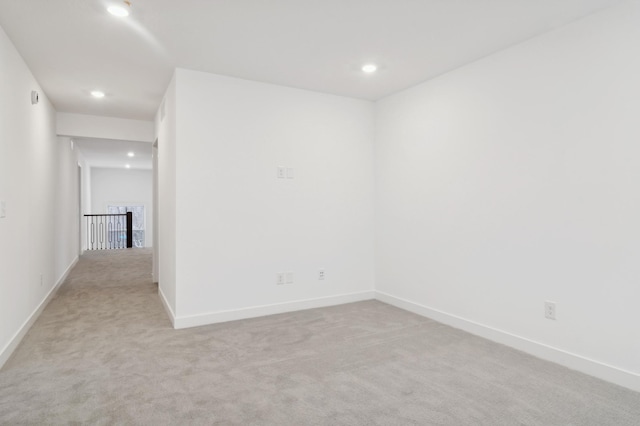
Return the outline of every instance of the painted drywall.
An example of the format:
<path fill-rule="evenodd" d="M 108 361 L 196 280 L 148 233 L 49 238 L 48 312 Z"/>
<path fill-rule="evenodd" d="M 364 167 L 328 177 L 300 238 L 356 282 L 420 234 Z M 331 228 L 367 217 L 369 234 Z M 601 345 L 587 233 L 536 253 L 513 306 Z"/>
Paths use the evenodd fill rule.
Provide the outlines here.
<path fill-rule="evenodd" d="M 72 222 L 77 216 L 77 175 L 70 171 L 75 168 L 75 156 L 67 140 L 56 138 L 54 109 L 21 57 L 2 29 L 0 28 L 0 156 L 0 200 L 6 203 L 6 216 L 0 219 L 0 366 L 6 361 L 77 258 L 78 250 L 78 227 L 73 227 Z M 39 91 L 39 104 L 31 105 L 31 90 Z"/>
<path fill-rule="evenodd" d="M 56 115 L 56 122 L 57 134 L 72 137 L 76 137 L 106 139 L 147 142 L 153 142 L 155 133 L 154 122 L 150 121 L 137 120 L 98 116 L 79 114 L 58 112 Z"/>
<path fill-rule="evenodd" d="M 376 288 L 382 299 L 427 314 L 599 376 L 640 390 L 640 285 L 640 197 L 637 186 L 640 181 L 640 79 L 640 7 L 629 2 L 494 55 L 376 103 Z M 557 320 L 544 319 L 544 301 L 556 302 Z"/>
<path fill-rule="evenodd" d="M 152 279 L 154 283 L 158 283 L 159 279 L 159 264 L 158 241 L 158 195 L 159 197 L 158 188 L 158 168 L 157 147 L 157 143 L 154 143 L 152 157 L 152 198 L 153 220 L 153 231 L 154 237 L 152 263 Z"/>
<path fill-rule="evenodd" d="M 93 214 L 102 214 L 107 213 L 107 205 L 121 205 L 134 206 L 143 205 L 145 209 L 145 247 L 153 247 L 153 214 L 152 191 L 152 170 L 145 170 L 102 168 L 91 167 L 91 197 Z"/>
<path fill-rule="evenodd" d="M 58 137 L 57 162 L 58 175 L 57 190 L 55 197 L 55 210 L 60 213 L 56 216 L 56 234 L 63 237 L 55 240 L 54 254 L 56 261 L 56 271 L 64 271 L 69 265 L 69 259 L 73 259 L 79 255 L 83 227 L 81 227 L 81 184 L 82 179 L 77 168 L 84 166 L 84 160 L 70 139 L 66 137 Z"/>
<path fill-rule="evenodd" d="M 157 203 L 158 237 L 154 246 L 154 261 L 157 256 L 158 281 L 160 297 L 172 321 L 175 326 L 176 298 L 176 257 L 177 253 L 176 242 L 176 141 L 176 84 L 174 75 L 168 87 L 157 114 L 155 122 L 158 147 L 157 152 L 158 196 Z"/>
<path fill-rule="evenodd" d="M 90 214 L 92 209 L 91 196 L 91 169 L 79 148 L 76 152 L 78 159 L 78 167 L 80 167 L 80 186 L 81 198 L 80 202 L 81 210 L 81 217 L 83 218 L 85 214 Z M 85 219 L 81 219 L 82 223 L 80 229 L 80 244 L 81 252 L 85 251 L 90 243 L 88 240 L 88 231 L 85 225 Z"/>
<path fill-rule="evenodd" d="M 373 284 L 373 103 L 187 70 L 177 69 L 176 74 L 176 233 L 176 316 L 191 319 L 184 324 L 193 325 L 216 321 L 220 313 L 237 312 L 239 316 L 223 315 L 226 319 L 247 316 L 280 306 L 285 310 L 294 309 L 296 301 L 328 303 L 355 298 L 372 298 Z M 276 285 L 277 272 L 293 272 L 294 283 Z M 293 169 L 293 179 L 279 179 L 276 175 L 278 166 Z M 326 280 L 317 280 L 321 267 L 326 271 Z M 160 160 L 164 156 L 160 139 Z M 162 235 L 161 249 L 166 245 Z"/>

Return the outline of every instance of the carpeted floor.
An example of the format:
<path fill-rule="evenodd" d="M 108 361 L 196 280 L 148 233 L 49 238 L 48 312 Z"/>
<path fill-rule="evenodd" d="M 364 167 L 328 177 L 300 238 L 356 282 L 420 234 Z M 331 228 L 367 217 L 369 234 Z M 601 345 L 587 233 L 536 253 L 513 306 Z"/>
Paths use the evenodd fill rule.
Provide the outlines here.
<path fill-rule="evenodd" d="M 150 280 L 151 253 L 143 248 L 117 251 L 87 253 L 82 259 L 0 373 L 0 424 L 105 424 L 338 425 L 549 425 L 640 426 L 640 394 L 564 368 L 384 304 L 371 301 L 174 331 L 159 302 L 157 288 Z"/>

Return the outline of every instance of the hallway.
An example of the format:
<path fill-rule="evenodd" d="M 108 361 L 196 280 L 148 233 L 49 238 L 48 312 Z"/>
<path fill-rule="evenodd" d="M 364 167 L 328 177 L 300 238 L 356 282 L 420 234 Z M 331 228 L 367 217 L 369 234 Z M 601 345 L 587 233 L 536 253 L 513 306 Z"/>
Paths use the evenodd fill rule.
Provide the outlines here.
<path fill-rule="evenodd" d="M 138 362 L 155 353 L 148 351 L 152 341 L 157 345 L 170 338 L 173 330 L 158 299 L 156 284 L 151 282 L 151 249 L 127 249 L 122 250 L 88 251 L 84 253 L 66 281 L 60 288 L 0 373 L 0 424 L 34 424 L 65 423 L 72 420 L 91 424 L 108 422 L 105 414 L 119 409 L 128 393 L 122 376 L 129 376 L 132 362 Z M 136 377 L 127 377 L 126 383 L 137 383 Z M 99 417 L 91 417 L 99 412 Z"/>

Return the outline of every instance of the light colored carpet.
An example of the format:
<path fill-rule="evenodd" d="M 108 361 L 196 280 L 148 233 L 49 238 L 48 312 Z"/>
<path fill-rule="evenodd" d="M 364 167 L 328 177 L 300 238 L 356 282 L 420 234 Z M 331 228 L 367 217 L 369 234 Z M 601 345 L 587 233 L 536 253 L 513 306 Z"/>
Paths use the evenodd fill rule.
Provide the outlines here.
<path fill-rule="evenodd" d="M 156 286 L 149 281 L 151 257 L 149 250 L 133 249 L 85 254 L 0 374 L 0 424 L 109 424 L 332 425 L 640 425 L 640 394 L 572 371 L 379 302 L 371 301 L 182 330 L 173 330 L 159 302 Z"/>

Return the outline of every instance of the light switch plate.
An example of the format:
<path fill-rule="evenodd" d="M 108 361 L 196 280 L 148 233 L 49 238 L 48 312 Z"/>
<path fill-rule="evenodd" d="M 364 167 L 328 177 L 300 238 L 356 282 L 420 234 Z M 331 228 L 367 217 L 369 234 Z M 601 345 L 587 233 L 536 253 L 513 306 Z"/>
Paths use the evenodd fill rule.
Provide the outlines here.
<path fill-rule="evenodd" d="M 286 170 L 287 178 L 289 179 L 293 179 L 294 177 L 294 169 L 292 168 L 287 168 Z"/>

